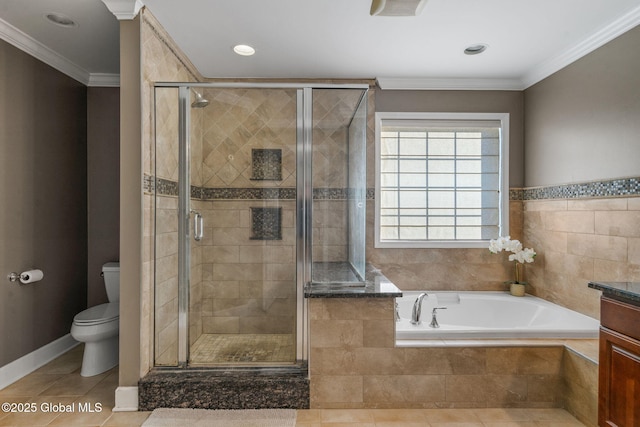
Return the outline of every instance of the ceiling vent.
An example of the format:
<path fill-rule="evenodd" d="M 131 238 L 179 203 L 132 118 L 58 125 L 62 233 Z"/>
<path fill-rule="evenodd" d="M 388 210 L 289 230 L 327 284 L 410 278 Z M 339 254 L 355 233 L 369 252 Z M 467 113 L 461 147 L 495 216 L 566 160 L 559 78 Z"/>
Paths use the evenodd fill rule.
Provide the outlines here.
<path fill-rule="evenodd" d="M 372 0 L 370 14 L 373 16 L 416 16 L 420 14 L 427 0 Z"/>

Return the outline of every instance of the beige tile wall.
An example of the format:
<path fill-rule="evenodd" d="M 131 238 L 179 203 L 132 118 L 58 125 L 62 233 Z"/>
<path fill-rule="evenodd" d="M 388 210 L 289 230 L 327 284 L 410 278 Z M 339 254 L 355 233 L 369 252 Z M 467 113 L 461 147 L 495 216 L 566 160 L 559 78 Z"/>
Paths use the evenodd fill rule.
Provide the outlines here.
<path fill-rule="evenodd" d="M 313 169 L 313 188 L 347 188 L 348 164 L 347 158 L 348 152 L 348 126 L 352 118 L 362 94 L 362 90 L 329 89 L 313 90 L 313 153 L 312 157 Z"/>
<path fill-rule="evenodd" d="M 564 351 L 562 364 L 563 372 L 563 382 L 564 390 L 562 394 L 562 406 L 588 427 L 595 427 L 597 424 L 598 388 L 598 366 L 597 362 L 571 350 Z"/>
<path fill-rule="evenodd" d="M 156 262 L 154 298 L 154 343 L 155 365 L 177 366 L 178 310 L 178 197 L 163 196 L 157 195 L 155 202 L 155 209 L 150 220 L 155 222 L 155 241 L 151 243 L 155 249 L 155 262 Z M 155 91 L 155 133 L 156 137 L 154 163 L 156 169 L 154 174 L 158 177 L 178 182 L 178 90 L 174 88 L 162 88 Z"/>
<path fill-rule="evenodd" d="M 313 204 L 312 231 L 312 253 L 314 262 L 345 262 L 348 258 L 348 238 L 347 229 L 348 221 L 347 217 L 348 207 L 347 200 L 314 200 Z"/>
<path fill-rule="evenodd" d="M 524 202 L 524 241 L 538 252 L 535 263 L 527 267 L 531 293 L 593 317 L 599 318 L 599 304 L 600 292 L 587 287 L 588 281 L 640 281 L 640 197 L 580 200 L 548 200 Z"/>
<path fill-rule="evenodd" d="M 177 365 L 178 300 L 178 222 L 177 213 L 178 201 L 176 197 L 169 197 L 157 196 L 156 201 L 156 246 L 155 297 L 154 305 L 155 319 L 155 338 L 154 342 L 155 364 L 160 365 Z"/>
<path fill-rule="evenodd" d="M 488 249 L 411 249 L 375 248 L 373 235 L 375 202 L 371 199 L 367 204 L 367 260 L 378 268 L 397 286 L 402 290 L 454 290 L 485 291 L 506 290 L 505 281 L 514 280 L 513 263 L 509 262 L 506 254 L 491 254 Z M 513 239 L 522 239 L 523 222 L 521 201 L 511 201 L 509 205 L 510 209 L 510 234 Z"/>
<path fill-rule="evenodd" d="M 191 185 L 198 186 L 203 186 L 203 162 L 202 157 L 204 141 L 204 125 L 206 114 L 206 108 L 191 108 L 190 111 L 191 120 L 190 127 L 190 153 L 191 157 L 190 168 L 190 173 Z M 194 91 L 191 91 L 191 103 L 195 98 Z"/>
<path fill-rule="evenodd" d="M 178 199 L 174 196 L 165 196 L 157 195 L 156 200 L 155 217 L 156 221 L 155 252 L 156 259 L 155 286 L 155 338 L 154 343 L 155 361 L 156 365 L 175 365 L 177 361 L 178 284 Z M 202 310 L 203 270 L 203 246 L 192 239 L 191 243 L 190 310 L 190 332 L 189 337 L 191 345 L 202 333 L 202 321 L 201 314 Z M 192 201 L 192 208 L 204 212 L 206 203 L 201 201 Z"/>
<path fill-rule="evenodd" d="M 521 347 L 499 348 L 484 347 L 454 348 L 395 348 L 394 299 L 309 299 L 310 337 L 311 408 L 426 408 L 447 407 L 451 408 L 490 407 L 556 407 L 560 405 L 562 385 L 562 347 Z"/>
<path fill-rule="evenodd" d="M 205 108 L 200 110 L 203 116 L 202 127 L 202 150 L 200 154 L 202 167 L 202 186 L 210 188 L 296 187 L 296 91 L 280 89 L 201 89 L 205 97 L 211 103 Z M 254 148 L 282 149 L 282 180 L 252 180 L 252 152 Z"/>
<path fill-rule="evenodd" d="M 205 227 L 205 237 L 199 244 L 202 260 L 202 271 L 203 281 L 201 293 L 202 333 L 293 333 L 295 329 L 296 314 L 295 201 L 257 201 L 212 201 L 202 202 Z M 251 240 L 251 207 L 282 207 L 282 240 Z"/>

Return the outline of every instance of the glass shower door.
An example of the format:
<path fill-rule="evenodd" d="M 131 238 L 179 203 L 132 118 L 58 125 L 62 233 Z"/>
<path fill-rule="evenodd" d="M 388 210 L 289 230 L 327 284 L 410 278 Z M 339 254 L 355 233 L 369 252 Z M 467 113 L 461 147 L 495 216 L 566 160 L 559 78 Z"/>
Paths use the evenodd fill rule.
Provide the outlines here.
<path fill-rule="evenodd" d="M 189 249 L 191 253 L 189 277 L 189 366 L 241 365 L 262 366 L 295 364 L 296 360 L 296 323 L 297 293 L 296 260 L 296 201 L 297 93 L 296 89 L 238 88 L 217 88 L 199 87 L 191 90 L 190 125 L 190 176 L 189 224 L 191 228 Z M 209 103 L 195 103 L 196 91 Z M 198 240 L 195 231 L 203 233 Z"/>

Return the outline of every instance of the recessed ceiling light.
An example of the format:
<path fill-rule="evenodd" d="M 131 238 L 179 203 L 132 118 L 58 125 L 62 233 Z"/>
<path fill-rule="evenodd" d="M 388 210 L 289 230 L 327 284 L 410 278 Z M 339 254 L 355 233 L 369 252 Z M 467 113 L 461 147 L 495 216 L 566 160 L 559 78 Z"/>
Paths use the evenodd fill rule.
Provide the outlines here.
<path fill-rule="evenodd" d="M 254 54 L 255 54 L 255 49 L 248 45 L 240 44 L 233 47 L 234 52 L 239 55 L 244 56 L 250 56 Z"/>
<path fill-rule="evenodd" d="M 77 27 L 78 25 L 74 20 L 67 16 L 63 14 L 55 12 L 49 12 L 44 15 L 45 19 L 52 23 L 56 25 L 61 26 L 66 28 Z"/>
<path fill-rule="evenodd" d="M 464 52 L 467 55 L 475 55 L 479 54 L 483 52 L 487 49 L 488 45 L 484 44 L 476 44 L 471 46 L 470 46 L 465 49 Z"/>

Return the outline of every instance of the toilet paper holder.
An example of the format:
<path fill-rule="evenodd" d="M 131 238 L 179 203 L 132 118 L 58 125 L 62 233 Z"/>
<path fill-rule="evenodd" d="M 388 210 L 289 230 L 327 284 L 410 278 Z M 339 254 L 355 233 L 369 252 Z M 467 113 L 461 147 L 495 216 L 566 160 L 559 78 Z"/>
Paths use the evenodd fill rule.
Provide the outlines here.
<path fill-rule="evenodd" d="M 15 272 L 12 272 L 8 274 L 7 278 L 8 278 L 10 282 L 15 282 L 19 281 L 21 285 L 22 284 L 25 284 L 30 283 L 31 275 L 30 277 L 30 272 L 34 270 L 28 270 L 23 272 L 19 274 Z M 34 280 L 38 280 L 41 278 L 38 278 Z M 41 271 L 39 270 L 35 270 L 36 271 Z"/>

